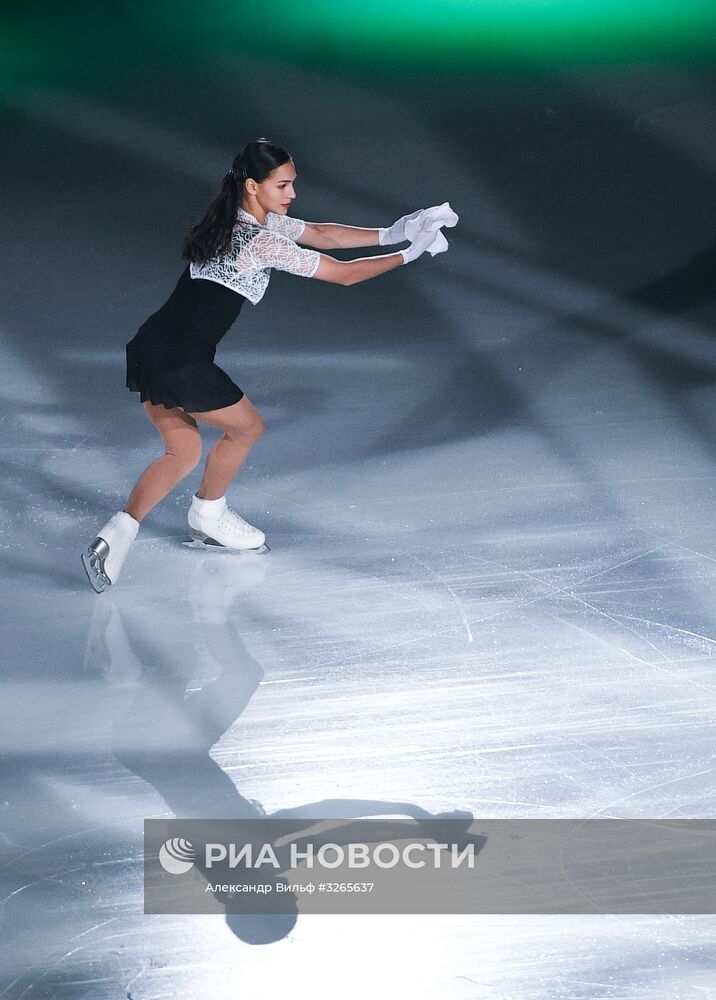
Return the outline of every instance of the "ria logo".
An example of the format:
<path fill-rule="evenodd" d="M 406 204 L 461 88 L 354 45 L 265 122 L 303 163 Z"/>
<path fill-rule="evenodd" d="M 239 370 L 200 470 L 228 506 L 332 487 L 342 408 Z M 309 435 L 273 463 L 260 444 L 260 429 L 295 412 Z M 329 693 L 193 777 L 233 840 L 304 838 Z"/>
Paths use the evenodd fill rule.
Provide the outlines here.
<path fill-rule="evenodd" d="M 182 874 L 188 872 L 193 866 L 195 858 L 195 852 L 191 842 L 183 838 L 173 838 L 166 841 L 160 848 L 158 858 L 164 870 L 171 874 Z"/>

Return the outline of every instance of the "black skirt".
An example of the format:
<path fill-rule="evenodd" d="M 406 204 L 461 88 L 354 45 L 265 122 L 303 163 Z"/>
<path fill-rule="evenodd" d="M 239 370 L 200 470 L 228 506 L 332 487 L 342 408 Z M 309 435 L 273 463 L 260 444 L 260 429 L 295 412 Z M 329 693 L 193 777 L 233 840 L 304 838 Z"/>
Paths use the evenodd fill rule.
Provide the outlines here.
<path fill-rule="evenodd" d="M 167 372 L 152 374 L 143 370 L 141 364 L 131 357 L 129 344 L 127 350 L 127 388 L 140 394 L 141 403 L 148 401 L 156 405 L 162 404 L 167 408 L 180 407 L 190 413 L 220 409 L 238 403 L 245 393 L 218 365 L 208 361 L 199 361 Z"/>
<path fill-rule="evenodd" d="M 192 278 L 186 267 L 169 299 L 139 329 L 136 335 L 126 346 L 126 386 L 130 391 L 139 392 L 141 402 L 149 402 L 169 408 L 180 407 L 188 412 L 204 412 L 233 405 L 243 397 L 243 391 L 214 361 L 216 346 L 237 317 L 245 298 L 233 290 L 214 281 Z"/>

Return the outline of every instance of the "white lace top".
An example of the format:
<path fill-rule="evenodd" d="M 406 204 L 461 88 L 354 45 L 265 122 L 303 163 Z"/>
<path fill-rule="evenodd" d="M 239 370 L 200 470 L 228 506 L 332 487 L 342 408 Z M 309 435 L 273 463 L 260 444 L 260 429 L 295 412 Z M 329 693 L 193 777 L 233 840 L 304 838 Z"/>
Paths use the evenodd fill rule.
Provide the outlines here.
<path fill-rule="evenodd" d="M 302 220 L 269 212 L 263 225 L 254 216 L 239 208 L 230 244 L 225 252 L 208 260 L 202 265 L 190 263 L 190 273 L 192 278 L 208 279 L 224 285 L 246 297 L 254 304 L 258 303 L 264 294 L 269 281 L 271 268 L 275 268 L 306 277 L 313 277 L 320 263 L 320 255 L 317 251 L 296 246 L 296 242 L 304 231 L 305 224 Z"/>

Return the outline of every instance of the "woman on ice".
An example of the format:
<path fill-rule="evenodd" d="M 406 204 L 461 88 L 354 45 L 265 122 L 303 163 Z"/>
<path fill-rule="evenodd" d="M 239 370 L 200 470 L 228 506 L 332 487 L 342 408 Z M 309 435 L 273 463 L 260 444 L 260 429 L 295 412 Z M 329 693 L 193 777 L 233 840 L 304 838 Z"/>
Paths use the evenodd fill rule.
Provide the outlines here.
<path fill-rule="evenodd" d="M 458 220 L 448 203 L 406 215 L 387 228 L 369 229 L 330 223 L 308 223 L 287 215 L 295 194 L 296 169 L 289 153 L 264 138 L 249 143 L 234 159 L 203 219 L 188 231 L 181 253 L 188 263 L 167 302 L 144 322 L 126 348 L 128 389 L 138 392 L 146 413 L 162 437 L 165 454 L 150 464 L 139 477 L 123 509 L 112 516 L 81 557 L 90 582 L 97 593 L 116 583 L 142 520 L 199 462 L 202 448 L 198 422 L 218 427 L 224 434 L 207 455 L 202 480 L 188 510 L 188 523 L 194 540 L 238 550 L 266 551 L 265 535 L 228 507 L 225 494 L 264 427 L 259 411 L 227 374 L 214 363 L 217 345 L 237 317 L 246 299 L 258 304 L 268 285 L 271 267 L 318 280 L 347 285 L 373 278 L 419 257 L 426 250 L 434 255 L 448 249 L 440 227 L 455 225 Z M 407 241 L 411 244 L 400 252 L 342 262 L 317 250 L 395 244 Z"/>

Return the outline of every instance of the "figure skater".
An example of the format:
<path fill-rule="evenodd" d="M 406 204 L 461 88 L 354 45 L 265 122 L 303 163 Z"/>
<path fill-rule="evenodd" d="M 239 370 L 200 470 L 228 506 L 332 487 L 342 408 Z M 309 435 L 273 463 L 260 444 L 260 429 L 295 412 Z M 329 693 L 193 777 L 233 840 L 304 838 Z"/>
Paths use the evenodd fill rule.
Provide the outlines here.
<path fill-rule="evenodd" d="M 203 477 L 187 513 L 191 535 L 197 542 L 238 550 L 267 551 L 264 532 L 251 525 L 227 506 L 226 492 L 265 427 L 257 408 L 214 360 L 217 344 L 237 318 L 246 299 L 255 305 L 264 295 L 272 268 L 345 286 L 375 277 L 411 261 L 427 251 L 434 255 L 448 249 L 440 227 L 456 225 L 458 218 L 447 203 L 404 216 L 387 228 L 369 229 L 330 223 L 308 223 L 288 215 L 295 193 L 296 168 L 289 153 L 263 137 L 247 144 L 234 160 L 201 221 L 190 228 L 183 242 L 182 256 L 189 261 L 168 300 L 144 322 L 126 348 L 127 388 L 139 394 L 146 413 L 162 437 L 166 454 L 151 463 L 139 477 L 123 509 L 112 516 L 81 557 L 89 580 L 97 594 L 116 582 L 143 518 L 199 463 L 202 447 L 198 422 L 217 427 L 224 433 L 207 456 Z M 344 262 L 310 248 L 327 249 L 390 245 L 411 241 L 402 251 Z"/>

